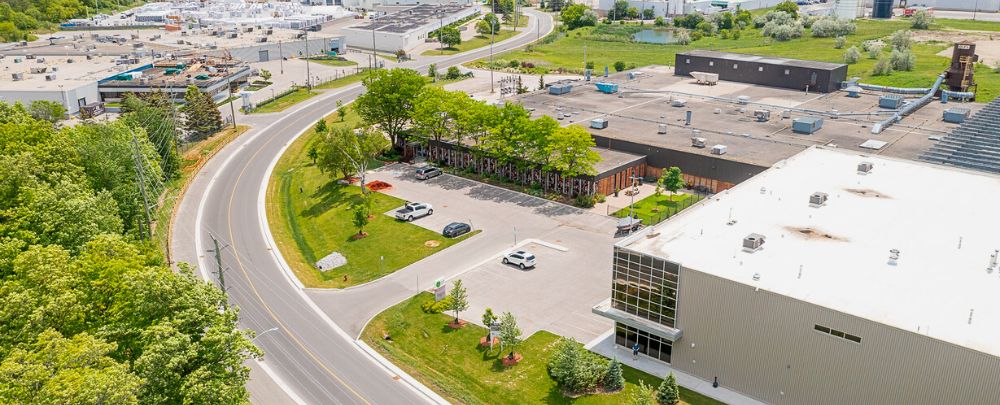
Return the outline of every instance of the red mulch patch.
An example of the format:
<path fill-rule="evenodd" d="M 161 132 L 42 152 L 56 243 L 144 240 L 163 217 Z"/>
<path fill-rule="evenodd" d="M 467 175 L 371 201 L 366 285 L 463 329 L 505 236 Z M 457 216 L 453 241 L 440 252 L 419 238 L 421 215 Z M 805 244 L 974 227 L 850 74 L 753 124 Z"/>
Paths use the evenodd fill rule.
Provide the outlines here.
<path fill-rule="evenodd" d="M 344 180 L 349 184 L 353 184 L 359 181 L 360 181 L 360 179 L 359 177 L 351 176 L 349 177 L 348 177 Z"/>
<path fill-rule="evenodd" d="M 514 358 L 515 359 L 510 359 L 509 356 L 505 356 L 502 358 L 502 362 L 505 367 L 509 367 L 513 366 L 517 364 L 522 360 L 523 360 L 523 356 L 519 353 L 515 353 Z"/>
<path fill-rule="evenodd" d="M 480 346 L 482 347 L 486 347 L 490 346 L 490 344 L 487 339 L 488 338 L 484 336 L 480 338 Z M 499 337 L 494 336 L 493 340 L 493 344 L 494 346 L 499 345 L 500 341 Z"/>
<path fill-rule="evenodd" d="M 354 234 L 351 238 L 352 240 L 356 240 L 364 238 L 368 236 L 368 232 L 364 232 L 359 234 Z"/>
<path fill-rule="evenodd" d="M 459 320 L 458 324 L 454 322 L 449 322 L 448 325 L 451 329 L 459 329 L 463 327 L 467 324 L 467 322 L 463 320 Z"/>
<path fill-rule="evenodd" d="M 374 191 L 379 191 L 391 188 L 391 184 L 381 181 L 371 181 L 373 182 L 369 182 L 366 186 L 369 190 Z"/>

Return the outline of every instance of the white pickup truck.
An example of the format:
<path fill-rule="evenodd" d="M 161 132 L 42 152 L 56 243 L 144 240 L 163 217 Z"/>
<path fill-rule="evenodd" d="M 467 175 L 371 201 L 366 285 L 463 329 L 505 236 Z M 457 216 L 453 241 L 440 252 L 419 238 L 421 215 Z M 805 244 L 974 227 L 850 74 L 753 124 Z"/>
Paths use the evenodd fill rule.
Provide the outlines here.
<path fill-rule="evenodd" d="M 414 219 L 433 214 L 433 208 L 431 204 L 423 203 L 407 203 L 400 209 L 396 211 L 395 216 L 397 219 L 405 221 L 413 221 Z"/>

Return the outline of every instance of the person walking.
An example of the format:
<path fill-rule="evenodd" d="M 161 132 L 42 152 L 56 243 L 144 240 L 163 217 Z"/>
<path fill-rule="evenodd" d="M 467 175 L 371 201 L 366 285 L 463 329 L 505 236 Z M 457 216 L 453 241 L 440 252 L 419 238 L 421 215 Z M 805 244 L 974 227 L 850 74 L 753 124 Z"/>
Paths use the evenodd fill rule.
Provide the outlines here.
<path fill-rule="evenodd" d="M 639 351 L 640 347 L 637 341 L 632 346 L 632 354 L 633 360 L 638 360 Z"/>

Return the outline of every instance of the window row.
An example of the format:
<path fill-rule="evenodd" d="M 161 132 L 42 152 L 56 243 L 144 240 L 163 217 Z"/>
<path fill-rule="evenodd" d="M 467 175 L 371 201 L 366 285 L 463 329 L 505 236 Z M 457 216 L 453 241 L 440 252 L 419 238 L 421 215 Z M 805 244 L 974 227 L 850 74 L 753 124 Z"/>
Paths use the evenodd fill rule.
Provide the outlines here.
<path fill-rule="evenodd" d="M 620 323 L 616 323 L 616 344 L 623 346 L 629 350 L 633 350 L 634 346 L 638 343 L 638 352 L 653 358 L 669 363 L 672 349 L 672 345 L 670 341 L 653 334 Z"/>
<path fill-rule="evenodd" d="M 830 335 L 857 343 L 861 343 L 862 339 L 861 337 L 849 334 L 823 326 L 817 324 L 813 327 L 816 331 Z"/>

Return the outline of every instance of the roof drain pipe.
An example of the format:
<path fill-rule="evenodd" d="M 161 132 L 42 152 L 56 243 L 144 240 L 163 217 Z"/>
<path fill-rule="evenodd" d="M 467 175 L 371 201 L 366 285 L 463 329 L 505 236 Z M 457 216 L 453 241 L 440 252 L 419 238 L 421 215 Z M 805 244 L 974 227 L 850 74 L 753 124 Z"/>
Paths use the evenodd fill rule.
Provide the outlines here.
<path fill-rule="evenodd" d="M 929 103 L 934 95 L 937 91 L 944 79 L 946 75 L 940 74 L 934 84 L 923 96 L 907 105 L 901 109 L 895 114 L 887 119 L 875 124 L 872 128 L 871 133 L 875 134 L 879 134 L 884 130 L 893 124 L 900 121 L 904 117 L 914 112 Z"/>
<path fill-rule="evenodd" d="M 975 97 L 975 93 L 971 92 L 961 92 L 945 90 L 941 90 L 941 95 L 943 100 L 946 96 L 948 100 L 956 99 L 954 100 L 967 101 L 972 99 Z"/>

